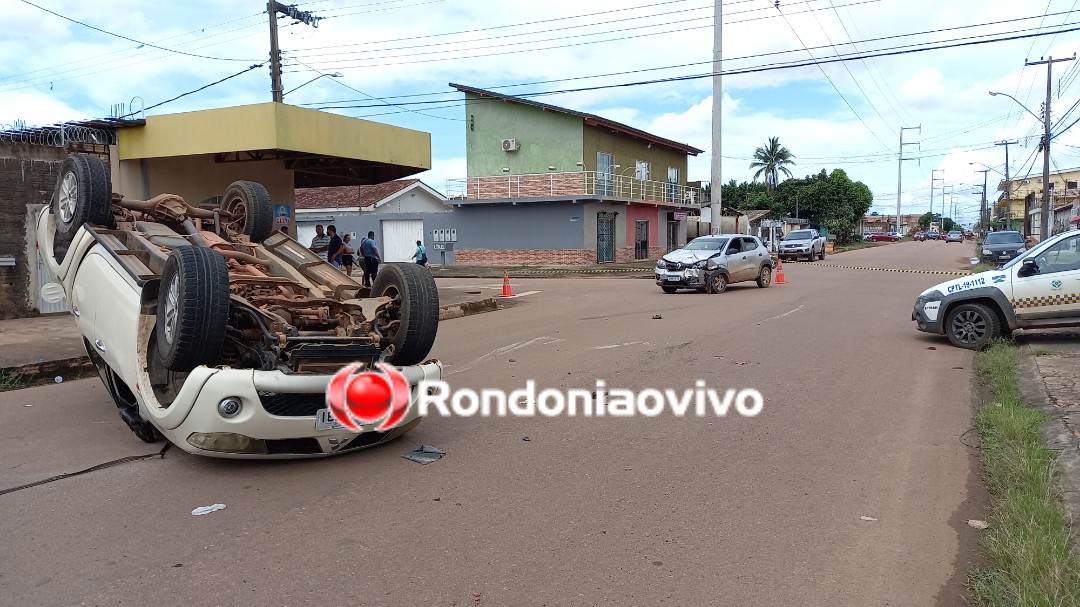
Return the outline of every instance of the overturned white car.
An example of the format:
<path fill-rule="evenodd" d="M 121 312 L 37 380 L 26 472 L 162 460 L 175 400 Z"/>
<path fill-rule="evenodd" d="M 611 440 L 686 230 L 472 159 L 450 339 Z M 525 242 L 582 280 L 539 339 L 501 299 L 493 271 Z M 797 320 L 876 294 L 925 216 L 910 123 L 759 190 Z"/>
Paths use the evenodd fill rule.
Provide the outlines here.
<path fill-rule="evenodd" d="M 167 193 L 143 202 L 113 194 L 106 167 L 98 157 L 79 153 L 64 161 L 50 207 L 43 210 L 37 221 L 37 243 L 56 282 L 43 287 L 55 297 L 66 296 L 89 355 L 128 426 L 145 442 L 166 439 L 188 452 L 221 457 L 254 458 L 329 456 L 383 443 L 405 434 L 421 421 L 413 408 L 395 427 L 379 432 L 372 423 L 355 432 L 338 424 L 327 406 L 326 389 L 335 372 L 355 362 L 372 371 L 379 362 L 393 364 L 408 381 L 410 403 L 415 402 L 420 381 L 442 379 L 442 363 L 427 358 L 436 336 L 439 312 L 438 292 L 430 274 L 415 264 L 384 264 L 370 289 L 361 285 L 288 236 L 273 229 L 273 207 L 266 189 L 252 181 L 234 181 L 217 205 L 199 208 Z"/>

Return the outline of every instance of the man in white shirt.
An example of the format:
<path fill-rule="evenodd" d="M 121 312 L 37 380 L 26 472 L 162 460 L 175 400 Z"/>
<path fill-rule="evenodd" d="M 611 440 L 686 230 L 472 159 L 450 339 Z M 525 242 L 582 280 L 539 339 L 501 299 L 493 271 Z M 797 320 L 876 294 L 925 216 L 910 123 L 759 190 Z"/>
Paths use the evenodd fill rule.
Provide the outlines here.
<path fill-rule="evenodd" d="M 309 248 L 320 256 L 325 262 L 327 259 L 327 255 L 330 242 L 330 237 L 324 233 L 324 227 L 320 224 L 315 227 L 316 231 L 316 235 L 312 240 L 311 246 Z"/>

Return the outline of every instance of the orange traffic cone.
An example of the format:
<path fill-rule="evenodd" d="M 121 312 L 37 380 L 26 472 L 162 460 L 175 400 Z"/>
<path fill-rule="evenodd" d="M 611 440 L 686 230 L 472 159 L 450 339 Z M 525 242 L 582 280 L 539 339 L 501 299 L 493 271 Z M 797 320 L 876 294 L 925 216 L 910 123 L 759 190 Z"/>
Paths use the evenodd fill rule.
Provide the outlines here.
<path fill-rule="evenodd" d="M 785 276 L 782 265 L 782 260 L 778 259 L 778 264 L 777 266 L 775 279 L 773 284 L 786 284 Z"/>
<path fill-rule="evenodd" d="M 504 276 L 501 297 L 513 297 L 508 272 L 504 269 Z"/>

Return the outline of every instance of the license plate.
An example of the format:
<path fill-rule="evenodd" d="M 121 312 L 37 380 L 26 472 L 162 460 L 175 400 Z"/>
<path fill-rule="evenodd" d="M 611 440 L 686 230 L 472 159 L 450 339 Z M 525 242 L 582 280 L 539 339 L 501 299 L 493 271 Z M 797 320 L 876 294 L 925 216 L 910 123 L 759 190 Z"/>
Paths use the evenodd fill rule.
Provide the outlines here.
<path fill-rule="evenodd" d="M 336 420 L 329 409 L 322 409 L 317 412 L 315 426 L 315 430 L 321 431 L 324 430 L 343 429 L 346 427 Z"/>
<path fill-rule="evenodd" d="M 1001 260 L 1007 260 L 1011 257 L 1008 255 L 999 255 L 998 259 Z"/>
<path fill-rule="evenodd" d="M 671 281 L 677 281 L 681 280 L 682 276 L 679 274 L 669 274 L 666 276 L 666 280 Z"/>

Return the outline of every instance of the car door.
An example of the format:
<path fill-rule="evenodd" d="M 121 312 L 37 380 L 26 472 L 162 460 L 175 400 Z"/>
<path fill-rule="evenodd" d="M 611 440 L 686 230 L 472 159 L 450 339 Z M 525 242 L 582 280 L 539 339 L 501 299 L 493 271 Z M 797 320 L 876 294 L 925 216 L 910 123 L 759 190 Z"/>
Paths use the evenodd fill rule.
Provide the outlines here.
<path fill-rule="evenodd" d="M 738 237 L 733 237 L 727 250 L 728 266 L 730 278 L 729 282 L 738 282 L 746 280 L 747 253 L 744 248 L 745 239 Z"/>
<path fill-rule="evenodd" d="M 1080 232 L 1057 242 L 1035 256 L 1035 274 L 1027 275 L 1030 267 L 1021 263 L 1011 267 L 1013 288 L 1012 301 L 1018 320 L 1039 320 L 1080 316 Z M 992 280 L 996 282 L 1000 276 L 992 274 Z"/>
<path fill-rule="evenodd" d="M 108 251 L 99 247 L 91 251 L 80 263 L 75 277 L 73 302 L 78 301 L 78 323 L 80 331 L 90 344 L 112 369 L 133 386 L 136 381 L 137 363 L 136 350 L 140 300 L 139 294 L 126 272 Z"/>
<path fill-rule="evenodd" d="M 766 249 L 756 238 L 750 237 L 743 237 L 743 252 L 742 254 L 745 258 L 745 276 L 744 280 L 755 280 L 757 276 L 762 263 L 767 257 L 771 257 Z"/>

